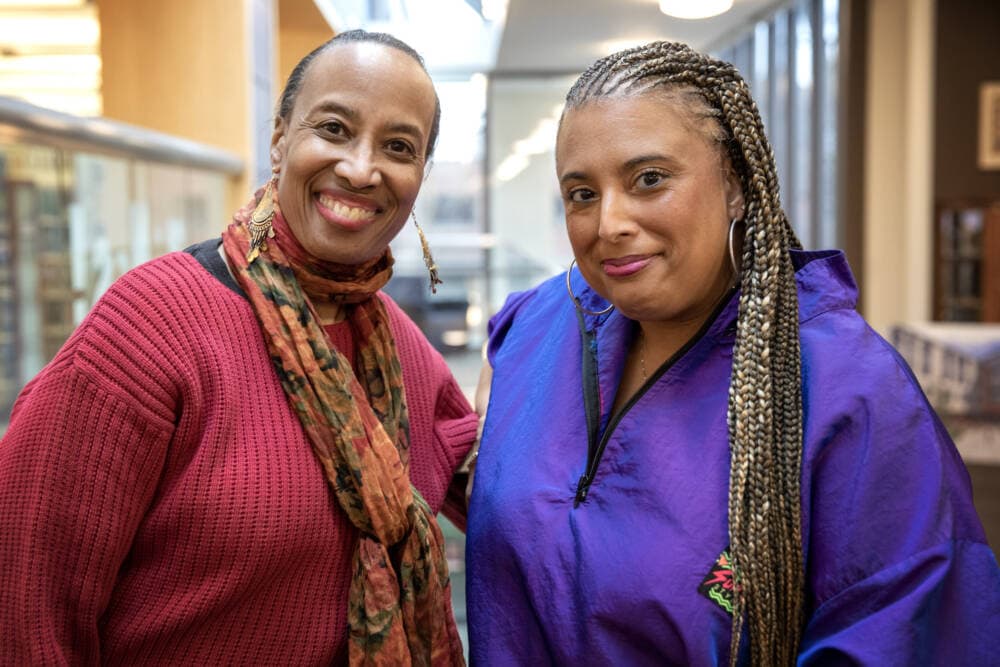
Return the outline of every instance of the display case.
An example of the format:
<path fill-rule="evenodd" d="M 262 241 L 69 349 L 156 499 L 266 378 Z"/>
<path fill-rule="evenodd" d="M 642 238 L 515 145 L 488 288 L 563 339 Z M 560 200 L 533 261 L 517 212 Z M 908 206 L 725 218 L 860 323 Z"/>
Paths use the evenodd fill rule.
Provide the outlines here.
<path fill-rule="evenodd" d="M 230 219 L 225 203 L 230 178 L 241 171 L 243 163 L 222 151 L 103 120 L 78 119 L 0 97 L 0 435 L 3 431 L 20 388 L 48 363 L 112 282 L 132 267 L 155 256 L 218 235 Z"/>
<path fill-rule="evenodd" d="M 936 213 L 934 319 L 940 321 L 1000 322 L 1000 223 L 1000 202 L 946 202 L 938 205 Z"/>
<path fill-rule="evenodd" d="M 18 319 L 18 295 L 15 266 L 16 230 L 9 208 L 10 198 L 6 187 L 0 186 L 0 414 L 8 414 L 20 385 L 20 377 L 17 366 L 17 360 L 19 356 L 17 327 Z M 6 161 L 0 153 L 0 183 L 6 183 Z"/>

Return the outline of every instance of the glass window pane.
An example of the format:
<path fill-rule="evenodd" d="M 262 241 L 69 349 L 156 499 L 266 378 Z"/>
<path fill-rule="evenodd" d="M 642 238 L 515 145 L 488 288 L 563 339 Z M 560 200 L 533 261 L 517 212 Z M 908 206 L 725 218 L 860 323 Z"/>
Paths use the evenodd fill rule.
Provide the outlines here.
<path fill-rule="evenodd" d="M 790 175 L 794 174 L 794 181 L 785 204 L 790 220 L 804 247 L 810 248 L 815 246 L 814 229 L 814 194 L 812 185 L 815 162 L 813 108 L 814 93 L 813 78 L 813 35 L 811 19 L 812 0 L 799 0 L 794 10 L 794 71 L 792 141 L 790 155 Z"/>
<path fill-rule="evenodd" d="M 845 239 L 838 223 L 838 186 L 837 181 L 838 153 L 837 118 L 839 99 L 838 92 L 839 76 L 839 0 L 821 0 L 822 61 L 818 70 L 821 76 L 821 84 L 818 88 L 819 120 L 820 155 L 817 162 L 819 190 L 816 200 L 819 229 L 818 246 L 826 248 L 843 247 Z"/>
<path fill-rule="evenodd" d="M 477 73 L 465 76 L 437 77 L 435 81 L 442 108 L 441 129 L 428 174 L 415 207 L 415 214 L 429 241 L 442 283 L 434 294 L 430 293 L 421 245 L 414 226 L 404 229 L 391 245 L 396 261 L 393 278 L 385 288 L 423 331 L 432 344 L 444 353 L 479 347 L 485 339 L 488 313 L 485 272 L 489 243 L 485 219 L 484 171 L 486 98 L 486 76 Z"/>
<path fill-rule="evenodd" d="M 771 126 L 770 117 L 770 74 L 771 27 L 768 22 L 762 21 L 756 24 L 752 38 L 754 51 L 753 70 L 749 85 L 758 107 L 762 120 L 769 135 Z"/>
<path fill-rule="evenodd" d="M 129 183 L 129 164 L 125 159 L 80 153 L 73 157 L 75 179 L 73 195 L 74 199 L 70 207 L 70 231 L 73 287 L 76 297 L 74 304 L 74 322 L 79 323 L 97 300 L 118 276 L 130 267 L 129 257 L 116 247 L 115 239 L 127 239 L 130 232 L 127 222 Z"/>
<path fill-rule="evenodd" d="M 1 417 L 6 420 L 12 382 L 15 393 L 26 380 L 36 374 L 60 347 L 73 328 L 73 302 L 68 215 L 69 194 L 67 188 L 69 178 L 62 153 L 52 148 L 22 144 L 8 144 L 0 148 L 4 158 L 3 181 L 5 197 L 3 252 L 9 259 L 0 289 L 1 309 L 4 313 L 4 330 L 0 335 L 0 355 L 11 358 L 13 363 L 4 365 L 4 380 L 0 389 L 0 406 L 5 408 Z"/>
<path fill-rule="evenodd" d="M 789 179 L 789 153 L 788 155 L 790 120 L 790 91 L 789 52 L 790 46 L 788 12 L 784 11 L 777 14 L 772 22 L 771 81 L 771 106 L 770 110 L 772 122 L 768 129 L 774 153 L 780 183 L 782 187 L 782 203 L 785 207 L 790 198 L 790 191 L 794 186 Z"/>
<path fill-rule="evenodd" d="M 744 39 L 737 43 L 732 50 L 732 57 L 731 62 L 745 79 L 749 79 L 752 70 L 753 60 L 753 46 L 750 40 Z"/>
<path fill-rule="evenodd" d="M 497 309 L 508 292 L 526 289 L 543 279 L 564 270 L 573 256 L 566 233 L 561 197 L 555 174 L 554 147 L 556 129 L 565 96 L 575 77 L 526 78 L 495 79 L 492 87 L 489 137 L 490 215 L 497 243 L 490 262 L 491 308 Z"/>
<path fill-rule="evenodd" d="M 185 173 L 185 238 L 172 249 L 177 250 L 206 239 L 218 237 L 229 223 L 233 213 L 227 211 L 226 194 L 226 178 L 221 174 L 199 169 L 187 169 Z"/>
<path fill-rule="evenodd" d="M 839 0 L 793 0 L 766 20 L 756 22 L 751 32 L 719 52 L 731 54 L 734 63 L 749 63 L 744 74 L 756 102 L 774 153 L 781 190 L 782 205 L 805 247 L 831 248 L 843 246 L 844 240 L 838 216 L 839 157 L 838 153 L 839 53 Z"/>
<path fill-rule="evenodd" d="M 185 176 L 183 168 L 171 165 L 151 164 L 148 168 L 150 203 L 150 216 L 147 222 L 140 218 L 134 219 L 133 236 L 133 264 L 138 264 L 170 251 L 184 248 L 185 206 Z"/>
<path fill-rule="evenodd" d="M 113 281 L 141 261 L 219 234 L 228 221 L 225 200 L 228 178 L 215 172 L 130 161 L 129 157 L 63 150 L 29 143 L 0 144 L 0 393 L 0 433 L 4 432 L 12 404 L 21 388 L 47 364 Z"/>

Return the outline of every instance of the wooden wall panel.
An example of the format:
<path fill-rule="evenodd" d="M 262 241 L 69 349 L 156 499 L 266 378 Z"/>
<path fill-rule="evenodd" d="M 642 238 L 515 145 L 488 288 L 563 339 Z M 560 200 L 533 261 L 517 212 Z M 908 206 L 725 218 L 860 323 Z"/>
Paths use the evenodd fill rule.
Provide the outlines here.
<path fill-rule="evenodd" d="M 104 116 L 226 149 L 243 157 L 249 165 L 251 159 L 250 96 L 251 75 L 249 55 L 250 21 L 245 0 L 174 0 L 170 2 L 136 2 L 132 0 L 99 0 L 98 9 L 101 28 L 102 86 Z M 231 197 L 231 208 L 241 205 L 250 186 L 245 175 L 234 180 Z"/>
<path fill-rule="evenodd" d="M 278 70 L 276 78 L 276 95 L 280 93 L 285 81 L 298 61 L 316 47 L 333 37 L 334 32 L 324 19 L 312 0 L 278 0 Z"/>

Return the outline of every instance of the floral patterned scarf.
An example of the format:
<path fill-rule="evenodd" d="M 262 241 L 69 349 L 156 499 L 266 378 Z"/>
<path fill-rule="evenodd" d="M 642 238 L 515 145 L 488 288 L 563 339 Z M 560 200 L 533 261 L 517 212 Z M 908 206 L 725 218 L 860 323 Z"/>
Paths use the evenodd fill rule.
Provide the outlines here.
<path fill-rule="evenodd" d="M 263 196 L 259 190 L 252 201 L 238 212 L 223 235 L 224 250 L 235 277 L 247 295 L 260 322 L 276 371 L 342 509 L 359 532 L 349 597 L 350 665 L 464 665 L 462 650 L 451 609 L 449 581 L 441 531 L 427 503 L 409 480 L 408 420 L 401 369 L 384 304 L 374 293 L 389 280 L 393 261 L 389 251 L 367 264 L 353 266 L 325 263 L 309 255 L 295 239 L 276 206 L 272 226 L 275 234 L 251 263 L 247 261 L 250 244 L 248 222 Z M 356 377 L 350 361 L 331 345 L 312 305 L 322 299 L 351 304 L 348 317 L 356 338 L 358 373 Z"/>

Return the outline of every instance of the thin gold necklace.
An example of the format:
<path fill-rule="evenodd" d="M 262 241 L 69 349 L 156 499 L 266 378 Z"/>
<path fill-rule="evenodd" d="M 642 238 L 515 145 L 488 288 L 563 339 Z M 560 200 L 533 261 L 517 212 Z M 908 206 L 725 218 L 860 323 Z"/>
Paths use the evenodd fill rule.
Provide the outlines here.
<path fill-rule="evenodd" d="M 644 359 L 645 347 L 645 334 L 640 327 L 639 342 L 639 348 L 640 366 L 642 377 L 644 383 L 648 378 Z"/>

